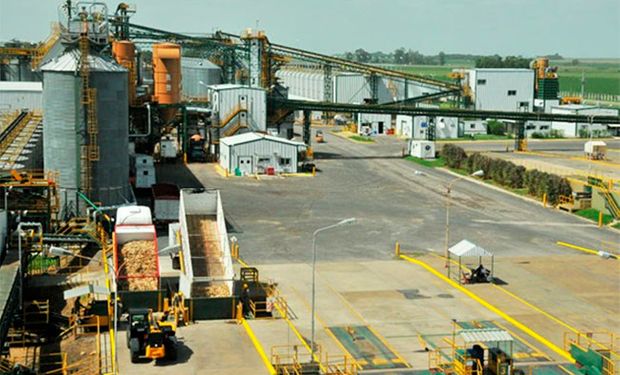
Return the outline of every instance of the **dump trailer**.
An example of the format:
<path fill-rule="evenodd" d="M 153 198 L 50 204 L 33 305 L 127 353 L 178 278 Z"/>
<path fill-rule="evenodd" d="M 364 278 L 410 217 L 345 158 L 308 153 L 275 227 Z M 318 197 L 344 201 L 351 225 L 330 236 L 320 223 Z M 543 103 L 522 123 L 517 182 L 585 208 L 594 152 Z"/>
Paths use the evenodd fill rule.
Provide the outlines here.
<path fill-rule="evenodd" d="M 156 229 L 152 222 L 151 210 L 145 206 L 120 207 L 117 212 L 115 229 L 113 235 L 113 246 L 114 266 L 117 277 L 118 289 L 124 291 L 142 291 L 157 290 L 159 286 L 159 267 Z"/>
<path fill-rule="evenodd" d="M 220 194 L 218 190 L 194 189 L 182 189 L 180 196 L 179 216 L 180 226 L 181 251 L 179 257 L 182 264 L 179 282 L 179 289 L 187 298 L 206 297 L 232 297 L 234 271 Z"/>
<path fill-rule="evenodd" d="M 179 209 L 180 190 L 178 186 L 174 184 L 163 183 L 159 183 L 152 186 L 152 202 L 154 221 L 156 225 L 165 224 L 178 221 Z"/>

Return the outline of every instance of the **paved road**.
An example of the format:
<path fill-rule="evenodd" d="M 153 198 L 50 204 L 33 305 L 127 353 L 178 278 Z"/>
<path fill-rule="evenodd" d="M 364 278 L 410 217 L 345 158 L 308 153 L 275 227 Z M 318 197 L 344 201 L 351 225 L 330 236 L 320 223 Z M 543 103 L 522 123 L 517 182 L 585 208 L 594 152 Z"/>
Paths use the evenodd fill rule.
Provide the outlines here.
<path fill-rule="evenodd" d="M 168 166 L 162 176 L 172 172 L 175 180 L 186 179 L 188 185 L 197 183 L 221 189 L 226 214 L 239 233 L 233 233 L 240 241 L 242 254 L 252 264 L 308 262 L 311 258 L 311 234 L 315 229 L 347 217 L 357 217 L 358 224 L 321 234 L 319 242 L 320 258 L 324 260 L 353 259 L 385 259 L 391 255 L 395 242 L 400 241 L 405 249 L 444 249 L 445 210 L 444 185 L 454 177 L 441 171 L 425 168 L 400 158 L 401 142 L 391 138 L 379 138 L 376 144 L 357 144 L 327 133 L 325 144 L 316 145 L 315 150 L 320 174 L 314 178 L 264 178 L 259 181 L 249 178 L 222 178 L 213 172 L 213 165 L 190 164 L 191 175 L 182 168 Z M 594 246 L 603 240 L 620 242 L 617 232 L 606 229 L 601 230 L 579 219 L 467 181 L 460 181 L 453 190 L 453 206 L 451 218 L 451 245 L 466 237 L 499 255 L 534 255 L 566 252 L 555 245 L 558 240 Z"/>

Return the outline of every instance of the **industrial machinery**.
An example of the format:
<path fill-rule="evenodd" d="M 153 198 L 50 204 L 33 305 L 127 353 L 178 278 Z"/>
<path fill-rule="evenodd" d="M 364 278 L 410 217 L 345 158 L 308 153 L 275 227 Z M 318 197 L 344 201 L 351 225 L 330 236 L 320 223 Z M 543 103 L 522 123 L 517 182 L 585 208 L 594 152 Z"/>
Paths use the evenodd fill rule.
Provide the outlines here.
<path fill-rule="evenodd" d="M 559 81 L 557 73 L 557 67 L 553 67 L 549 66 L 549 58 L 538 58 L 532 62 L 531 66 L 536 72 L 535 88 L 536 98 L 541 99 L 557 99 L 559 90 Z"/>
<path fill-rule="evenodd" d="M 127 329 L 127 345 L 130 350 L 131 360 L 132 364 L 138 362 L 141 357 L 145 358 L 158 360 L 163 359 L 176 360 L 177 352 L 176 324 L 172 321 L 168 321 L 168 314 L 164 315 L 161 320 L 155 319 L 152 309 L 129 309 L 129 315 L 128 320 L 129 326 Z"/>
<path fill-rule="evenodd" d="M 317 130 L 315 135 L 315 139 L 317 143 L 324 143 L 324 136 L 322 131 L 321 130 Z"/>

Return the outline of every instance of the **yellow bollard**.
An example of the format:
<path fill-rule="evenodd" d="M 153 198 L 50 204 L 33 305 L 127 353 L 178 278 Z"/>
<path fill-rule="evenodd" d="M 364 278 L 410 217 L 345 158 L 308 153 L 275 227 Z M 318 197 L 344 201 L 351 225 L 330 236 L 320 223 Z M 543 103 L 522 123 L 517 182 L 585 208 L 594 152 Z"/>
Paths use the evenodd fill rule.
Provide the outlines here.
<path fill-rule="evenodd" d="M 242 314 L 243 308 L 243 304 L 240 302 L 237 304 L 236 315 L 237 324 L 241 324 L 243 320 L 243 312 Z"/>
<path fill-rule="evenodd" d="M 544 193 L 542 199 L 544 208 L 545 207 L 547 206 L 547 195 L 548 194 Z"/>
<path fill-rule="evenodd" d="M 396 242 L 395 245 L 395 255 L 398 259 L 400 256 L 400 246 L 399 242 Z"/>
<path fill-rule="evenodd" d="M 598 222 L 598 226 L 599 228 L 603 226 L 603 212 L 599 211 Z"/>
<path fill-rule="evenodd" d="M 316 167 L 313 167 L 312 170 L 312 176 L 315 177 L 316 175 Z"/>

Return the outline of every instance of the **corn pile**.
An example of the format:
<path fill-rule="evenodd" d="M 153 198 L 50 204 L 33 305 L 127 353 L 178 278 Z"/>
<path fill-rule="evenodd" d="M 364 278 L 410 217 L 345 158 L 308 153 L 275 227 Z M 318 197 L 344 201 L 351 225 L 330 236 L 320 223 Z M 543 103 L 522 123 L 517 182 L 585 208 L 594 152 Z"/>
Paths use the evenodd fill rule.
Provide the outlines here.
<path fill-rule="evenodd" d="M 223 284 L 209 285 L 198 285 L 194 284 L 192 290 L 192 297 L 227 297 L 231 295 L 229 290 L 227 286 Z"/>
<path fill-rule="evenodd" d="M 157 269 L 156 256 L 154 253 L 154 245 L 153 241 L 141 240 L 137 241 L 130 241 L 122 245 L 120 250 L 118 262 L 120 269 L 119 276 L 132 276 L 121 283 L 125 290 L 134 291 L 157 290 Z"/>

